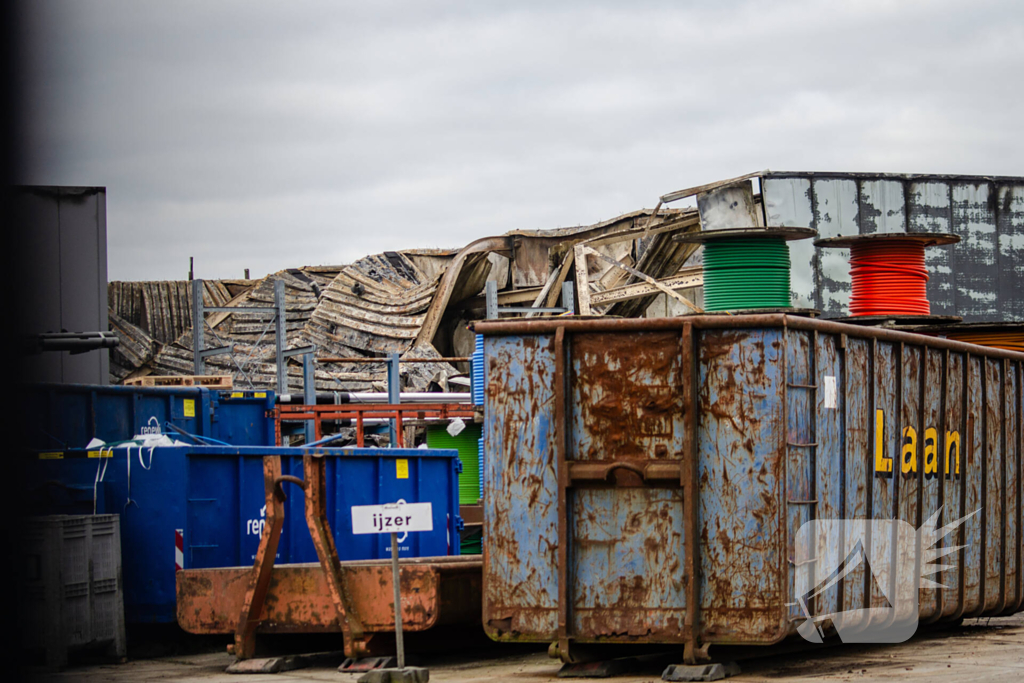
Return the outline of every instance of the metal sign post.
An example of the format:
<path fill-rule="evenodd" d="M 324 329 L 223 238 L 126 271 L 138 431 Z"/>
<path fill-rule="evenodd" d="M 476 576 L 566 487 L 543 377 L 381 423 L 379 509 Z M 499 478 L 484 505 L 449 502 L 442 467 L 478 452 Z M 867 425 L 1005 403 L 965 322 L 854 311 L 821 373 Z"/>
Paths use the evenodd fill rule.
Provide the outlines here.
<path fill-rule="evenodd" d="M 405 660 L 404 643 L 402 627 L 401 600 L 400 580 L 398 556 L 398 536 L 397 532 L 391 532 L 391 560 L 393 580 L 393 589 L 395 609 L 395 621 L 396 643 L 397 660 L 399 669 L 405 669 Z"/>
<path fill-rule="evenodd" d="M 426 669 L 415 667 L 406 668 L 402 625 L 398 535 L 406 532 L 433 531 L 432 503 L 407 503 L 400 500 L 395 503 L 365 506 L 353 506 L 351 510 L 353 534 L 376 534 L 389 533 L 391 538 L 391 559 L 394 601 L 396 645 L 398 671 L 404 671 L 413 676 L 407 680 L 426 680 L 429 675 Z M 382 669 L 369 673 L 359 680 L 377 680 L 378 675 L 386 676 L 393 670 Z"/>

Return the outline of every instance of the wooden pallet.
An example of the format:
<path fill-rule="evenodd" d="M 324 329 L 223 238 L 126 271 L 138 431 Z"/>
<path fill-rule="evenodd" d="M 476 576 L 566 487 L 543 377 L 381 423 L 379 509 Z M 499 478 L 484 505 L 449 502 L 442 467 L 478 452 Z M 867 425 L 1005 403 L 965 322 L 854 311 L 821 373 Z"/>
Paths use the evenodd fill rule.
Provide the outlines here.
<path fill-rule="evenodd" d="M 233 385 L 233 377 L 226 375 L 193 375 L 165 376 L 149 375 L 145 376 L 127 379 L 123 382 L 127 386 L 142 386 L 146 387 L 157 386 L 199 386 L 220 389 L 231 389 Z"/>

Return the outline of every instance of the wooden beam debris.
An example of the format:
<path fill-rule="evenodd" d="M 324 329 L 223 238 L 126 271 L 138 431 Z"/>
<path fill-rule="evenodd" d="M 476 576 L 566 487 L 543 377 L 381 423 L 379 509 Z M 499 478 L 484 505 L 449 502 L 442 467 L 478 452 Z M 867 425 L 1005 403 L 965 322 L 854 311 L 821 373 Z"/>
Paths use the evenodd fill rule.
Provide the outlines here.
<path fill-rule="evenodd" d="M 579 304 L 579 314 L 585 316 L 593 315 L 592 311 L 590 297 L 590 286 L 586 255 L 590 253 L 594 254 L 604 259 L 611 261 L 595 250 L 581 243 L 574 246 L 574 254 L 577 296 Z M 612 261 L 619 266 L 618 262 Z"/>
<path fill-rule="evenodd" d="M 576 254 L 577 262 L 581 261 L 581 257 L 591 253 L 598 258 L 630 273 L 646 282 L 657 289 L 687 306 L 697 313 L 704 313 L 703 309 L 697 306 L 681 295 L 649 276 L 633 268 L 616 261 L 585 245 L 581 244 L 576 246 Z M 587 291 L 587 305 L 588 315 L 592 302 L 589 291 Z M 581 287 L 581 313 L 583 306 L 582 285 Z M 582 282 L 586 283 L 586 274 Z"/>
<path fill-rule="evenodd" d="M 747 181 L 753 178 L 762 176 L 770 172 L 767 168 L 766 170 L 750 173 L 740 176 L 703 185 L 693 187 L 662 195 L 660 199 L 662 203 L 670 203 L 687 197 Z"/>
<path fill-rule="evenodd" d="M 602 306 L 638 298 L 661 292 L 662 290 L 646 282 L 620 286 L 600 292 L 591 293 L 591 306 Z M 691 288 L 703 285 L 702 268 L 693 268 L 693 272 L 682 273 L 671 277 L 662 279 L 658 281 L 663 286 L 673 290 Z"/>

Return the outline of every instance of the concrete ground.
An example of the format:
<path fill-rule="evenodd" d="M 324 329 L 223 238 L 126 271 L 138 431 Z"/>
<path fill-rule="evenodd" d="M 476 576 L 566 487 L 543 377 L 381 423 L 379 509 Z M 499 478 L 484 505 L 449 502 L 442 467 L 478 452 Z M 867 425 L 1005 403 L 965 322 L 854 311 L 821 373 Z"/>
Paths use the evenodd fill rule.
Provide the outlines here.
<path fill-rule="evenodd" d="M 969 620 L 956 627 L 919 633 L 905 644 L 886 646 L 839 646 L 808 652 L 761 657 L 740 662 L 743 672 L 730 681 L 889 681 L 908 678 L 924 681 L 987 681 L 1002 683 L 1024 679 L 1024 613 L 1011 617 Z M 334 667 L 311 668 L 270 675 L 231 675 L 223 671 L 232 660 L 219 641 L 206 641 L 183 648 L 193 653 L 130 659 L 127 663 L 79 666 L 57 673 L 32 675 L 31 680 L 44 683 L 160 681 L 164 683 L 199 681 L 206 683 L 299 683 L 307 681 L 333 681 L 339 683 L 356 683 L 357 675 L 338 673 Z M 428 658 L 420 663 L 430 669 L 430 681 L 470 683 L 479 681 L 554 682 L 560 665 L 539 648 L 496 645 L 485 650 Z M 659 681 L 664 663 L 652 662 L 632 673 L 610 679 L 620 683 L 645 683 Z"/>

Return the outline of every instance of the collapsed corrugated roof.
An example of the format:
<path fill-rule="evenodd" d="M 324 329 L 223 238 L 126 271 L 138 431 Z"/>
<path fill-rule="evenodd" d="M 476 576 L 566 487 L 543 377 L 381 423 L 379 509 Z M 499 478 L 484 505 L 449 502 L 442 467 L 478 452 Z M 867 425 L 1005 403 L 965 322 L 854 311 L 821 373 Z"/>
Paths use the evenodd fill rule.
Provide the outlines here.
<path fill-rule="evenodd" d="M 191 289 L 189 281 L 168 281 L 130 282 L 116 281 L 108 284 L 108 306 L 125 321 L 139 328 L 160 343 L 171 343 L 192 326 L 191 311 Z M 222 306 L 232 298 L 228 286 L 218 281 L 207 281 L 204 290 L 204 304 L 211 306 Z"/>
<path fill-rule="evenodd" d="M 488 279 L 498 283 L 503 301 L 509 297 L 539 306 L 551 306 L 566 278 L 576 279 L 585 271 L 588 290 L 602 291 L 629 283 L 636 277 L 599 259 L 587 258 L 583 270 L 571 268 L 575 245 L 588 244 L 612 262 L 645 268 L 659 277 L 675 274 L 691 250 L 670 240 L 671 233 L 697 227 L 695 210 L 667 210 L 652 218 L 651 210 L 640 210 L 592 225 L 546 231 L 519 231 L 478 240 L 460 250 L 416 250 L 370 255 L 348 266 L 306 267 L 281 271 L 257 281 L 204 281 L 204 305 L 273 308 L 275 280 L 285 282 L 286 349 L 315 345 L 317 358 L 382 358 L 391 353 L 420 358 L 470 355 L 472 343 L 464 323 L 480 314 L 472 312 Z M 134 350 L 119 361 L 116 379 L 143 374 L 192 374 L 193 368 L 190 283 L 112 283 L 110 300 L 115 329 Z M 233 346 L 234 353 L 206 358 L 207 374 L 232 374 L 236 386 L 272 387 L 276 384 L 275 327 L 269 316 L 243 312 L 215 312 L 206 314 L 206 347 Z M 387 384 L 384 364 L 331 362 L 318 363 L 314 379 L 318 390 L 383 390 Z M 433 383 L 445 388 L 456 368 L 443 361 L 403 365 L 403 385 L 421 391 Z M 618 300 L 594 307 L 597 312 L 624 310 L 642 313 L 653 292 L 630 308 Z M 287 368 L 289 391 L 300 391 L 303 383 L 297 358 Z M 154 352 L 146 356 L 138 347 L 146 342 L 140 335 L 152 334 Z"/>
<path fill-rule="evenodd" d="M 108 311 L 108 320 L 111 331 L 115 332 L 120 340 L 118 345 L 110 351 L 110 374 L 112 379 L 118 382 L 122 381 L 138 368 L 153 360 L 159 348 L 159 344 L 141 328 L 120 317 L 112 308 Z"/>
<path fill-rule="evenodd" d="M 310 341 L 338 356 L 349 354 L 356 356 L 406 352 L 412 344 L 423 321 L 423 316 L 437 288 L 438 277 L 429 278 L 409 259 L 396 251 L 364 258 L 342 269 L 327 289 L 306 326 L 306 334 Z"/>

